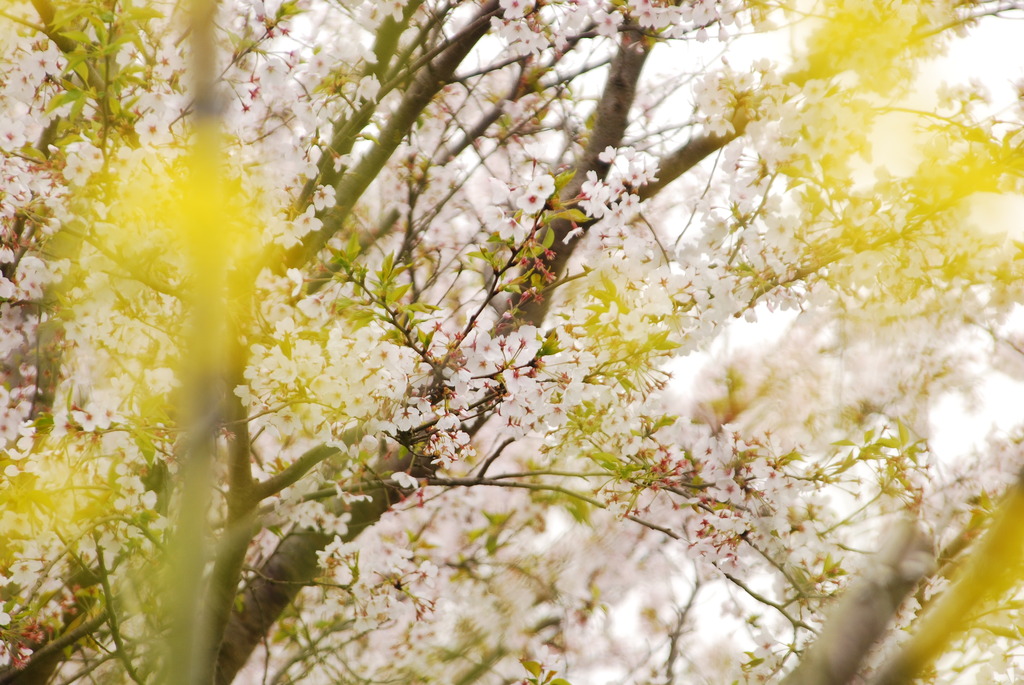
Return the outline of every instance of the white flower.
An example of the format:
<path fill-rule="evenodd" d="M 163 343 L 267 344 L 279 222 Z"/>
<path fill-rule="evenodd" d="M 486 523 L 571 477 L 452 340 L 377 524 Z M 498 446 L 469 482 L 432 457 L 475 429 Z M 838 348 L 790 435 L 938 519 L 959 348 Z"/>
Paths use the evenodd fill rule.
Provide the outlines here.
<path fill-rule="evenodd" d="M 312 232 L 318 231 L 322 227 L 322 223 L 315 215 L 315 210 L 313 206 L 308 206 L 303 214 L 297 217 L 292 223 L 294 236 L 300 238 Z"/>
<path fill-rule="evenodd" d="M 336 192 L 334 186 L 319 186 L 313 194 L 312 201 L 314 208 L 318 211 L 335 206 L 336 202 Z"/>
<path fill-rule="evenodd" d="M 499 37 L 507 42 L 510 55 L 521 56 L 544 49 L 549 43 L 543 34 L 535 33 L 527 21 L 501 21 L 496 17 L 492 17 L 492 24 L 497 30 Z"/>
<path fill-rule="evenodd" d="M 144 146 L 154 146 L 167 143 L 172 140 L 172 136 L 166 124 L 160 115 L 152 112 L 148 112 L 136 120 L 134 127 L 138 136 L 140 144 Z"/>
<path fill-rule="evenodd" d="M 302 273 L 299 269 L 293 268 L 289 268 L 286 272 L 287 279 L 294 284 L 291 294 L 292 297 L 297 296 L 301 291 L 304 284 L 304 278 Z"/>
<path fill-rule="evenodd" d="M 25 559 L 18 561 L 11 565 L 9 578 L 11 583 L 23 587 L 29 587 L 39 579 L 39 573 L 43 567 L 43 563 L 35 559 Z"/>
<path fill-rule="evenodd" d="M 567 244 L 576 238 L 583 234 L 584 230 L 582 226 L 577 226 L 566 234 L 565 238 L 563 238 L 563 244 Z"/>
<path fill-rule="evenodd" d="M 603 10 L 597 10 L 593 16 L 594 21 L 596 24 L 598 34 L 606 37 L 613 38 L 618 33 L 618 29 L 623 20 L 623 16 L 620 11 L 615 11 L 609 14 Z"/>
<path fill-rule="evenodd" d="M 530 7 L 530 2 L 527 0 L 500 0 L 499 3 L 503 11 L 503 16 L 507 19 L 515 19 L 523 17 Z"/>
<path fill-rule="evenodd" d="M 381 85 L 376 76 L 371 75 L 361 78 L 356 91 L 356 99 L 365 100 L 375 102 L 380 91 Z"/>
<path fill-rule="evenodd" d="M 504 346 L 509 361 L 515 361 L 520 364 L 525 364 L 532 360 L 541 347 L 542 343 L 538 336 L 537 327 L 530 325 L 526 325 L 508 335 L 504 342 Z"/>
<path fill-rule="evenodd" d="M 440 416 L 436 423 L 436 428 L 440 431 L 452 431 L 460 426 L 460 420 L 453 414 L 450 413 Z"/>
<path fill-rule="evenodd" d="M 392 474 L 392 479 L 401 487 L 405 489 L 413 489 L 417 488 L 419 484 L 418 480 L 409 474 L 408 473 L 399 471 Z"/>
<path fill-rule="evenodd" d="M 495 228 L 499 236 L 503 240 L 512 240 L 514 244 L 520 244 L 525 238 L 527 234 L 527 229 L 520 224 L 515 218 L 507 216 L 499 207 L 490 206 L 484 209 L 484 215 L 485 223 L 490 227 Z"/>
<path fill-rule="evenodd" d="M 523 191 L 519 196 L 516 201 L 517 206 L 527 214 L 535 214 L 544 208 L 547 201 L 554 192 L 555 187 L 554 178 L 546 173 L 534 179 Z"/>
<path fill-rule="evenodd" d="M 104 160 L 101 150 L 87 143 L 73 143 L 66 148 L 67 162 L 63 173 L 69 183 L 81 186 L 85 184 L 91 174 L 101 168 Z"/>
<path fill-rule="evenodd" d="M 407 431 L 412 429 L 423 422 L 423 416 L 421 412 L 414 407 L 406 405 L 396 412 L 392 420 L 396 428 L 401 431 Z"/>
<path fill-rule="evenodd" d="M 508 202 L 512 194 L 507 184 L 496 178 L 492 177 L 488 179 L 488 185 L 490 193 L 490 201 L 495 204 Z"/>
<path fill-rule="evenodd" d="M 594 171 L 587 172 L 587 180 L 582 184 L 580 194 L 581 194 L 580 205 L 583 210 L 592 218 L 599 219 L 604 216 L 607 210 L 606 204 L 610 197 L 610 189 L 599 179 Z"/>
<path fill-rule="evenodd" d="M 179 384 L 172 369 L 163 367 L 144 370 L 145 385 L 153 393 L 157 395 L 165 395 Z"/>

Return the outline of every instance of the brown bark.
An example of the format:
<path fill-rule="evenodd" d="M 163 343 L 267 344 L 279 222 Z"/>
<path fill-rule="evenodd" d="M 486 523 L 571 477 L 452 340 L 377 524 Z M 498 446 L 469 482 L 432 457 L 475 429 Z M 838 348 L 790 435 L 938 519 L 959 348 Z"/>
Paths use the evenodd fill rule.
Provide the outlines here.
<path fill-rule="evenodd" d="M 290 266 L 299 266 L 308 262 L 342 226 L 346 217 L 416 123 L 419 117 L 437 94 L 453 76 L 457 68 L 490 28 L 489 18 L 500 8 L 497 0 L 488 0 L 480 9 L 477 16 L 466 29 L 445 45 L 439 53 L 416 72 L 400 103 L 379 135 L 376 143 L 353 167 L 342 175 L 335 185 L 337 206 L 322 213 L 323 228 L 309 236 L 300 250 L 289 256 L 288 261 Z M 350 148 L 350 141 L 336 139 L 331 147 Z"/>
<path fill-rule="evenodd" d="M 229 684 L 280 615 L 294 600 L 301 588 L 309 584 L 317 572 L 317 553 L 333 538 L 320 534 L 303 531 L 287 536 L 242 594 L 241 607 L 230 617 L 219 659 L 217 684 Z M 312 241 L 311 249 L 318 249 L 338 229 L 345 215 L 365 190 L 444 82 L 444 73 L 451 74 L 472 47 L 486 31 L 488 24 L 481 21 L 472 31 L 463 31 L 461 41 L 451 44 L 439 57 L 439 61 L 419 74 L 399 108 L 380 137 L 380 143 L 349 172 L 342 176 L 337 186 L 339 205 L 335 214 L 324 219 L 324 230 Z M 641 72 L 651 48 L 640 35 L 626 34 L 611 66 L 586 149 L 577 163 L 575 178 L 562 190 L 562 200 L 567 201 L 577 196 L 588 172 L 593 171 L 604 179 L 610 166 L 598 158 L 607 146 L 617 147 L 622 144 Z M 663 182 L 650 195 L 678 176 L 733 139 L 735 136 L 697 139 L 670 158 Z M 397 496 L 395 492 L 382 489 L 372 492 L 372 501 L 363 503 L 353 513 L 353 521 L 345 538 L 350 540 L 375 523 Z M 557 220 L 551 223 L 556 236 L 549 268 L 556 274 L 562 274 L 577 243 L 561 241 L 574 228 L 569 221 Z M 531 303 L 520 311 L 520 320 L 540 325 L 549 306 L 546 300 Z M 497 3 L 490 2 L 480 10 L 483 17 L 494 11 Z"/>
<path fill-rule="evenodd" d="M 782 681 L 782 685 L 841 685 L 849 682 L 855 676 L 868 652 L 879 640 L 902 602 L 931 568 L 932 557 L 929 543 L 915 523 L 904 522 L 862 578 L 847 589 L 830 615 L 818 638 L 805 654 L 796 668 Z"/>
<path fill-rule="evenodd" d="M 258 644 L 263 640 L 281 614 L 293 601 L 302 588 L 308 586 L 317 574 L 318 564 L 317 553 L 333 540 L 333 536 L 307 530 L 300 530 L 285 536 L 275 551 L 259 569 L 241 595 L 240 605 L 229 617 L 219 655 L 216 681 L 217 685 L 227 685 L 232 682 Z M 352 516 L 347 532 L 342 538 L 347 541 L 354 539 L 364 530 L 378 521 L 380 517 L 402 495 L 393 489 L 382 487 L 367 493 L 372 499 L 355 504 L 350 510 Z"/>
<path fill-rule="evenodd" d="M 1013 589 L 1019 587 L 1024 576 L 1024 472 L 1021 472 L 996 514 L 991 526 L 957 571 L 954 582 L 918 620 L 915 633 L 882 668 L 871 684 L 876 685 L 897 685 L 909 682 L 916 676 L 923 673 L 957 636 L 969 629 L 974 618 L 986 604 L 996 602 Z"/>
<path fill-rule="evenodd" d="M 562 189 L 559 199 L 566 204 L 578 196 L 589 171 L 593 171 L 601 180 L 607 176 L 610 165 L 600 160 L 599 155 L 608 147 L 617 147 L 621 144 L 629 122 L 629 116 L 642 70 L 651 48 L 641 35 L 634 33 L 624 33 L 617 53 L 611 64 L 603 92 L 598 104 L 595 121 L 585 150 L 575 165 L 573 179 Z M 551 222 L 549 230 L 555 232 L 547 267 L 556 279 L 564 273 L 567 264 L 579 241 L 563 242 L 574 227 L 573 223 L 566 219 L 556 219 Z M 545 297 L 538 299 L 532 299 L 520 306 L 518 319 L 522 322 L 540 326 L 550 307 L 550 298 Z"/>

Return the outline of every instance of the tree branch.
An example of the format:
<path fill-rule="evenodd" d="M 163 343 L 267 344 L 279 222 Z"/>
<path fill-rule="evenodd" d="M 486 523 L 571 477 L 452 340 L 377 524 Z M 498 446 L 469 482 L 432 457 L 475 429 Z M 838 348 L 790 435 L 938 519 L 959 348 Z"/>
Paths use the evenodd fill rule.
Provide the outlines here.
<path fill-rule="evenodd" d="M 996 515 L 991 527 L 977 545 L 957 574 L 957 578 L 941 597 L 919 620 L 916 632 L 897 654 L 886 663 L 872 685 L 894 685 L 909 682 L 943 652 L 950 641 L 969 627 L 972 615 L 976 615 L 981 604 L 997 600 L 1020 583 L 1024 564 L 1024 471 L 1010 490 Z"/>
<path fill-rule="evenodd" d="M 856 674 L 869 650 L 881 637 L 896 611 L 905 598 L 930 569 L 933 563 L 929 542 L 914 522 L 904 521 L 864 576 L 847 589 L 829 616 L 819 636 L 795 669 L 782 681 L 782 685 L 838 685 L 849 682 Z"/>
<path fill-rule="evenodd" d="M 639 189 L 638 194 L 641 200 L 649 199 L 702 161 L 722 148 L 743 134 L 748 123 L 746 116 L 740 115 L 734 121 L 734 132 L 723 135 L 706 134 L 693 138 L 676 150 L 661 159 L 658 166 L 658 178 Z"/>
<path fill-rule="evenodd" d="M 256 483 L 253 487 L 253 499 L 259 501 L 278 493 L 299 480 L 314 467 L 318 464 L 340 453 L 339 448 L 326 445 L 322 445 L 311 448 L 303 454 L 285 469 L 266 480 Z"/>
<path fill-rule="evenodd" d="M 459 65 L 490 28 L 489 18 L 500 8 L 497 0 L 488 0 L 468 27 L 450 41 L 438 55 L 420 68 L 398 107 L 385 125 L 372 149 L 361 158 L 354 168 L 343 175 L 335 186 L 337 205 L 322 215 L 323 228 L 308 237 L 300 250 L 288 257 L 288 265 L 294 267 L 308 262 L 341 227 L 346 217 L 407 135 L 422 112 L 450 79 Z"/>
<path fill-rule="evenodd" d="M 35 650 L 24 667 L 20 669 L 13 669 L 0 673 L 0 685 L 31 685 L 48 682 L 56 665 L 60 663 L 63 649 L 72 645 L 91 634 L 102 626 L 107 620 L 107 614 L 104 610 L 96 616 L 65 632 L 41 647 Z"/>
<path fill-rule="evenodd" d="M 566 204 L 578 196 L 588 173 L 592 171 L 601 179 L 606 177 L 611 164 L 599 160 L 599 156 L 608 147 L 619 147 L 629 123 L 629 116 L 642 70 L 651 49 L 644 38 L 634 32 L 623 32 L 618 51 L 611 63 L 607 80 L 597 108 L 595 122 L 591 130 L 588 143 L 581 157 L 575 165 L 573 178 L 561 191 L 560 200 Z M 549 230 L 554 231 L 553 256 L 549 261 L 548 268 L 557 278 L 562 275 L 569 260 L 579 241 L 564 242 L 566 237 L 575 227 L 570 220 L 557 219 L 551 222 Z M 540 326 L 550 307 L 550 298 L 531 300 L 520 308 L 522 322 Z"/>
<path fill-rule="evenodd" d="M 216 685 L 227 685 L 232 682 L 255 648 L 264 638 L 285 608 L 293 602 L 298 592 L 315 578 L 318 570 L 318 554 L 335 536 L 308 530 L 299 530 L 286 535 L 275 551 L 261 566 L 240 597 L 235 609 L 229 617 L 217 661 Z M 341 537 L 346 541 L 353 540 L 365 529 L 375 524 L 379 519 L 402 494 L 397 488 L 382 485 L 366 493 L 371 499 L 355 503 L 349 510 L 351 517 L 346 534 Z"/>

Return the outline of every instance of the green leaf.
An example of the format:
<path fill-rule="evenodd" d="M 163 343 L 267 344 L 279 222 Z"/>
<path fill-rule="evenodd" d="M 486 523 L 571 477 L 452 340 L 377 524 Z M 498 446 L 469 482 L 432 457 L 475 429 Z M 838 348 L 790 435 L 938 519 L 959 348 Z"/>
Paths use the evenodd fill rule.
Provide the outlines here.
<path fill-rule="evenodd" d="M 897 420 L 897 424 L 899 437 L 899 440 L 902 445 L 906 445 L 910 442 L 910 438 L 909 431 L 905 424 L 901 421 Z"/>
<path fill-rule="evenodd" d="M 411 287 L 411 284 L 403 284 L 393 288 L 389 288 L 385 297 L 385 301 L 389 304 L 393 304 L 402 298 Z"/>
<path fill-rule="evenodd" d="M 521 662 L 524 668 L 534 676 L 539 677 L 542 671 L 541 666 L 537 661 L 522 660 Z"/>
<path fill-rule="evenodd" d="M 365 310 L 351 310 L 349 314 L 350 319 L 357 329 L 364 327 L 374 321 L 375 316 L 372 312 Z"/>
<path fill-rule="evenodd" d="M 511 517 L 511 513 L 482 512 L 484 516 L 492 526 L 499 526 L 504 525 Z"/>
<path fill-rule="evenodd" d="M 298 4 L 293 1 L 288 1 L 281 4 L 276 14 L 276 18 L 280 19 L 301 13 L 302 11 Z"/>
<path fill-rule="evenodd" d="M 348 239 L 347 244 L 342 254 L 350 261 L 354 260 L 361 250 L 361 246 L 358 235 L 354 232 L 353 232 Z"/>
<path fill-rule="evenodd" d="M 26 144 L 18 151 L 22 156 L 27 157 L 42 163 L 46 161 L 46 157 L 43 152 L 37 149 L 32 144 Z"/>
<path fill-rule="evenodd" d="M 557 353 L 561 349 L 556 331 L 552 330 L 547 335 L 538 353 L 538 357 L 545 357 Z"/>
<path fill-rule="evenodd" d="M 664 351 L 677 349 L 681 344 L 676 342 L 668 340 L 669 334 L 668 330 L 659 333 L 651 338 L 650 344 L 655 350 Z"/>
<path fill-rule="evenodd" d="M 87 98 L 79 98 L 73 102 L 70 114 L 69 115 L 69 119 L 73 121 L 78 119 L 87 101 Z"/>
<path fill-rule="evenodd" d="M 614 454 L 607 452 L 595 452 L 590 455 L 593 460 L 603 467 L 610 470 L 617 468 L 620 464 L 620 460 Z"/>
<path fill-rule="evenodd" d="M 572 222 L 576 224 L 584 224 L 590 222 L 590 217 L 580 210 L 575 208 L 564 210 L 547 216 L 548 222 L 557 219 L 564 219 Z"/>
<path fill-rule="evenodd" d="M 52 427 L 54 423 L 52 414 L 44 412 L 39 412 L 33 422 L 33 426 L 40 432 L 44 432 Z"/>
<path fill-rule="evenodd" d="M 548 228 L 545 233 L 542 239 L 542 245 L 545 249 L 549 249 L 553 245 L 555 237 L 555 231 Z"/>
<path fill-rule="evenodd" d="M 47 105 L 45 112 L 50 113 L 59 108 L 69 103 L 77 102 L 83 98 L 84 92 L 80 90 L 68 90 L 54 96 Z"/>
<path fill-rule="evenodd" d="M 378 273 L 381 283 L 383 283 L 390 279 L 394 270 L 394 256 L 392 253 L 388 253 L 385 257 Z"/>
<path fill-rule="evenodd" d="M 132 6 L 123 11 L 123 17 L 133 23 L 143 21 L 150 19 L 163 18 L 164 14 L 158 10 L 147 6 Z"/>
<path fill-rule="evenodd" d="M 68 62 L 69 68 L 81 78 L 83 82 L 88 82 L 89 78 L 89 74 L 88 67 L 86 62 L 87 56 L 83 55 L 77 55 L 74 53 L 68 57 Z M 73 62 L 73 59 L 76 55 L 79 58 Z"/>
<path fill-rule="evenodd" d="M 571 515 L 576 522 L 584 524 L 590 523 L 591 505 L 586 501 L 573 497 L 568 497 L 562 503 L 563 508 Z"/>
<path fill-rule="evenodd" d="M 92 25 L 97 37 L 93 44 L 103 45 L 107 44 L 109 37 L 106 27 L 100 17 L 94 16 L 90 16 L 88 19 L 89 23 Z"/>
<path fill-rule="evenodd" d="M 69 31 L 64 31 L 59 34 L 63 37 L 67 38 L 76 42 L 86 44 L 91 44 L 94 40 L 81 30 L 71 30 Z"/>
<path fill-rule="evenodd" d="M 559 196 L 562 189 L 569 184 L 569 183 L 574 177 L 576 173 L 576 169 L 574 168 L 562 172 L 556 175 L 554 180 L 555 182 L 555 197 Z"/>

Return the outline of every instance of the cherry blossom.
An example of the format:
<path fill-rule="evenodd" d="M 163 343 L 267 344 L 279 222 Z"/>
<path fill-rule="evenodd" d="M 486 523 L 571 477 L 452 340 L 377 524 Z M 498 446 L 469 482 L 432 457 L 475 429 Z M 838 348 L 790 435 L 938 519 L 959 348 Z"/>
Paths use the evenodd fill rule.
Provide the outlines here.
<path fill-rule="evenodd" d="M 991 407 L 990 383 L 1020 381 L 1022 261 L 1011 220 L 993 209 L 978 226 L 979 202 L 1020 197 L 1021 108 L 994 74 L 944 85 L 935 103 L 915 100 L 928 70 L 1014 10 L 997 4 L 826 2 L 805 9 L 819 19 L 805 26 L 787 8 L 729 1 L 483 0 L 471 3 L 248 1 L 217 3 L 211 21 L 195 23 L 188 7 L 81 2 L 67 8 L 44 1 L 8 3 L 0 20 L 0 325 L 0 681 L 265 682 L 779 682 L 802 675 L 841 642 L 852 683 L 904 666 L 937 682 L 1011 682 L 1020 675 L 1018 578 L 989 571 L 1018 565 L 1007 515 L 1019 498 L 1022 427 L 1005 424 L 951 455 L 948 406 Z M 893 114 L 912 120 L 907 168 L 886 162 L 879 139 Z M 941 611 L 963 618 L 934 664 L 915 657 Z M 849 621 L 840 609 L 866 585 L 872 621 Z M 788 50 L 766 56 L 762 35 L 787 36 Z"/>

